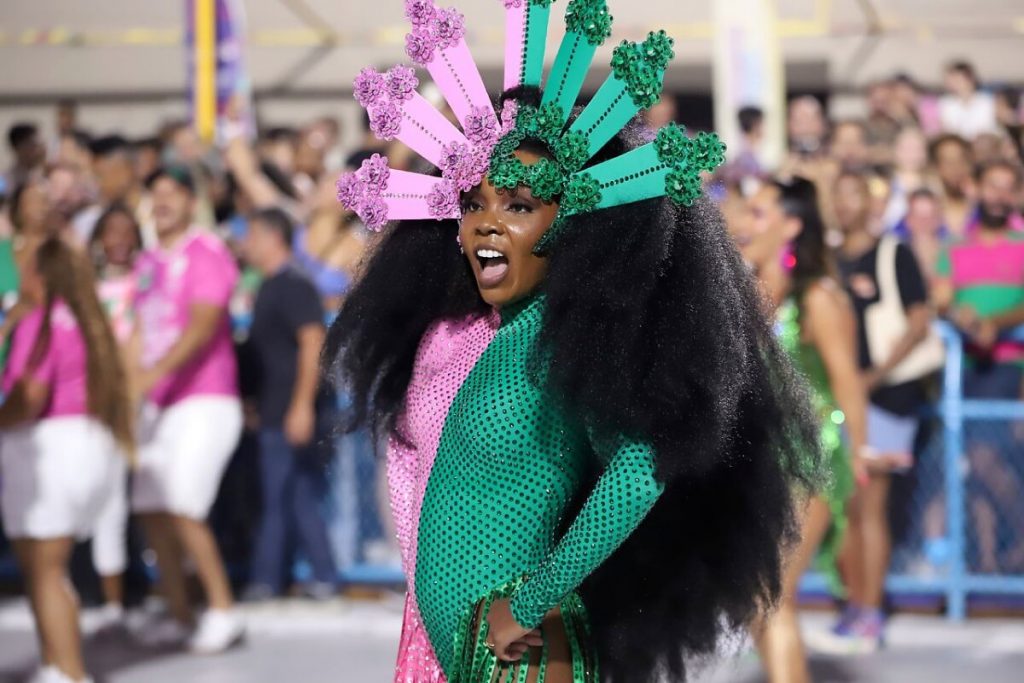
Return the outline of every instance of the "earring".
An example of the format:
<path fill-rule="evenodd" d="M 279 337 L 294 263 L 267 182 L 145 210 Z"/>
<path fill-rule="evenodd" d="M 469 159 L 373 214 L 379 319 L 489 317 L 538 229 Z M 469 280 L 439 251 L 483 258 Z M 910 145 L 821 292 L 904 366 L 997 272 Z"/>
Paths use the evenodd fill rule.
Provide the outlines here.
<path fill-rule="evenodd" d="M 796 262 L 796 258 L 792 243 L 788 243 L 783 251 L 781 255 L 781 264 L 786 273 L 790 272 L 795 268 Z"/>
<path fill-rule="evenodd" d="M 465 253 L 461 240 L 461 234 L 457 234 L 456 237 L 456 241 L 459 247 L 460 254 L 465 254 Z"/>

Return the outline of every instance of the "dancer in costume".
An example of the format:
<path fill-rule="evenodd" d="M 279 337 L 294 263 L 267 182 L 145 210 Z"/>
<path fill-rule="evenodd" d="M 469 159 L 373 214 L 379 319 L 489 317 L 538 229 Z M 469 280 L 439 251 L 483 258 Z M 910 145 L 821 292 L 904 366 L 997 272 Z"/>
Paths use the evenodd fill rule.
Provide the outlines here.
<path fill-rule="evenodd" d="M 866 399 L 856 363 L 855 321 L 851 307 L 833 273 L 813 183 L 798 177 L 788 182 L 768 183 L 749 200 L 747 212 L 733 229 L 744 256 L 759 276 L 771 302 L 776 306 L 780 341 L 810 383 L 814 408 L 821 424 L 821 437 L 832 481 L 825 494 L 811 499 L 803 519 L 802 540 L 786 568 L 781 607 L 757 628 L 758 646 L 771 681 L 791 683 L 810 680 L 798 625 L 795 600 L 798 582 L 820 546 L 822 561 L 837 585 L 835 563 L 845 527 L 845 508 L 854 491 L 854 472 L 860 482 L 868 475 L 861 457 L 866 437 Z"/>
<path fill-rule="evenodd" d="M 755 287 L 724 231 L 719 216 L 701 196 L 701 174 L 721 163 L 723 148 L 713 135 L 688 136 L 676 125 L 661 129 L 652 143 L 635 116 L 658 99 L 673 43 L 663 32 L 615 48 L 611 74 L 585 109 L 573 109 L 596 48 L 610 35 L 611 18 L 601 1 L 575 0 L 566 8 L 566 34 L 543 91 L 540 87 L 550 0 L 507 0 L 506 90 L 496 114 L 466 46 L 461 14 L 416 0 L 405 5 L 414 27 L 406 42 L 408 55 L 431 73 L 459 121 L 460 131 L 420 96 L 414 70 L 399 65 L 383 75 L 367 68 L 356 78 L 355 93 L 379 138 L 401 140 L 438 169 L 434 175 L 392 170 L 379 155 L 339 181 L 339 199 L 374 230 L 400 220 L 380 241 L 330 331 L 326 350 L 355 396 L 354 426 L 366 421 L 392 433 L 392 474 L 401 462 L 413 466 L 415 486 L 392 489 L 406 545 L 412 618 L 417 609 L 434 657 L 450 683 L 629 681 L 685 677 L 690 656 L 712 653 L 722 632 L 748 623 L 779 595 L 782 552 L 796 537 L 799 496 L 818 483 L 818 435 L 808 400 L 762 313 Z M 407 649 L 422 642 L 403 636 Z"/>

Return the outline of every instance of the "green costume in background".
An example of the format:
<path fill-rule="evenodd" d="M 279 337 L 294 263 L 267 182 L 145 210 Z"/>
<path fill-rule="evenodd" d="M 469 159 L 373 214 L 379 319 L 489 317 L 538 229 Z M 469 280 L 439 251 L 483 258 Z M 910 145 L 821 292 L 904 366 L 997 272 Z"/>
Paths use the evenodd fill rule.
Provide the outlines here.
<path fill-rule="evenodd" d="M 529 362 L 542 323 L 544 297 L 535 296 L 501 310 L 502 325 L 460 389 L 447 416 L 421 511 L 415 583 L 416 598 L 428 633 L 449 682 L 491 680 L 491 672 L 505 666 L 485 647 L 486 625 L 480 618 L 495 597 L 510 597 L 513 617 L 523 627 L 536 628 L 550 609 L 560 607 L 572 653 L 575 682 L 597 681 L 597 663 L 587 650 L 586 614 L 576 591 L 585 578 L 629 536 L 657 501 L 663 486 L 655 480 L 653 451 L 646 445 L 621 439 L 614 443 L 596 443 L 570 409 L 530 381 Z M 527 666 L 520 664 L 513 680 L 525 680 Z M 588 496 L 578 508 L 580 494 Z"/>
<path fill-rule="evenodd" d="M 832 519 L 831 526 L 819 550 L 818 561 L 828 576 L 833 589 L 838 593 L 843 592 L 836 567 L 836 562 L 847 523 L 845 506 L 854 489 L 854 479 L 842 428 L 846 416 L 838 407 L 833 395 L 824 361 L 815 346 L 803 341 L 801 335 L 800 310 L 793 298 L 787 298 L 777 311 L 777 331 L 781 346 L 787 351 L 797 368 L 805 377 L 810 385 L 812 404 L 821 419 L 821 440 L 830 472 L 830 486 L 823 492 L 830 510 Z"/>
<path fill-rule="evenodd" d="M 9 309 L 13 306 L 16 301 L 20 285 L 20 279 L 16 263 L 14 258 L 13 243 L 11 239 L 2 239 L 0 243 L 0 298 L 4 318 Z M 5 367 L 9 345 L 9 334 L 7 339 L 0 340 L 0 371 Z"/>

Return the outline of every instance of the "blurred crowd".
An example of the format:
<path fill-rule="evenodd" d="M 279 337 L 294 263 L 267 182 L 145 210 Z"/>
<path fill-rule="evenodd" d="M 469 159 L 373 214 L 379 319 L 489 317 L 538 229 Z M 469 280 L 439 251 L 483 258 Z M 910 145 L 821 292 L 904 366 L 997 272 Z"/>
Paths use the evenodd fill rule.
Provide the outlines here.
<path fill-rule="evenodd" d="M 145 546 L 156 553 L 168 615 L 142 623 L 143 638 L 155 643 L 187 641 L 198 651 L 223 650 L 242 635 L 219 545 L 231 547 L 238 517 L 246 517 L 251 539 L 230 557 L 244 565 L 246 599 L 267 599 L 291 588 L 293 559 L 307 560 L 302 590 L 313 599 L 334 594 L 339 568 L 361 561 L 392 560 L 372 439 L 366 434 L 330 437 L 342 401 L 319 383 L 317 361 L 326 318 L 342 302 L 370 240 L 365 228 L 336 202 L 336 178 L 374 153 L 388 154 L 393 168 L 409 167 L 413 155 L 398 143 L 380 143 L 367 130 L 356 149 L 343 149 L 338 121 L 323 117 L 296 127 L 262 127 L 254 140 L 230 121 L 215 144 L 205 144 L 186 121 L 165 122 L 144 139 L 80 128 L 74 101 L 58 104 L 52 139 L 31 121 L 12 126 L 6 136 L 14 162 L 0 179 L 0 289 L 7 397 L 30 393 L 38 346 L 17 336 L 43 303 L 64 299 L 83 333 L 83 362 L 100 362 L 89 327 L 107 325 L 122 348 L 119 362 L 130 388 L 122 398 L 135 414 L 150 415 L 150 432 L 131 436 L 137 469 L 130 487 L 123 467 L 106 493 L 105 532 L 70 529 L 63 536 L 95 535 L 93 550 L 112 624 L 123 619 L 127 510 L 142 514 Z M 794 96 L 787 108 L 788 152 L 780 165 L 763 159 L 764 113 L 753 105 L 736 112 L 743 138 L 708 188 L 754 270 L 759 240 L 778 230 L 782 266 L 790 268 L 805 255 L 793 249 L 800 231 L 820 222 L 824 275 L 841 286 L 857 329 L 849 342 L 868 400 L 866 432 L 856 457 L 874 457 L 891 473 L 910 472 L 921 449 L 920 417 L 935 398 L 934 376 L 943 362 L 930 329 L 935 315 L 945 316 L 966 338 L 965 397 L 1021 400 L 1024 336 L 1011 336 L 1024 320 L 1024 197 L 1021 168 L 1024 133 L 1020 92 L 987 86 L 967 62 L 946 67 L 942 92 L 928 92 L 903 75 L 871 84 L 864 90 L 864 118 L 833 120 L 825 102 L 813 96 Z M 970 561 L 978 571 L 1024 573 L 1024 435 L 1019 425 L 1003 424 L 966 433 L 971 468 L 969 506 L 976 544 Z M 45 579 L 70 548 L 15 547 L 23 571 L 39 578 L 33 606 L 42 625 L 47 611 L 71 609 L 48 601 Z M 949 561 L 941 486 L 925 495 L 923 558 L 936 567 Z M 80 301 L 63 290 L 41 255 L 44 245 L 51 261 L 86 267 L 97 291 Z M 231 495 L 232 455 L 250 464 L 262 511 L 257 517 L 249 497 Z M 196 618 L 184 589 L 183 555 L 198 575 L 210 609 Z M 60 418 L 49 401 L 0 420 L 4 427 Z M 653 128 L 676 117 L 673 99 L 667 95 L 646 114 Z M 85 673 L 59 642 L 50 658 L 75 681 Z M 206 523 L 219 491 L 236 509 L 221 512 L 219 531 Z M 889 486 L 862 514 L 882 518 Z M 178 473 L 160 458 L 190 450 Z M 813 206 L 801 205 L 799 184 L 813 186 Z M 101 387 L 83 389 L 83 405 L 101 394 Z M 347 511 L 349 526 L 338 531 L 332 520 Z M 834 340 L 822 340 L 821 356 L 830 356 Z M 90 312 L 95 297 L 106 323 Z M 28 519 L 23 537 L 37 537 Z"/>

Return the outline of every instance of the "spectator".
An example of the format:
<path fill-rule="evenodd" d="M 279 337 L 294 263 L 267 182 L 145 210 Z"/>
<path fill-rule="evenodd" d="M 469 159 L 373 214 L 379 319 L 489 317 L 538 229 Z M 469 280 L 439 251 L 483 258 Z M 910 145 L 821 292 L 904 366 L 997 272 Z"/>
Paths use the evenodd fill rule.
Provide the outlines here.
<path fill-rule="evenodd" d="M 133 144 L 135 163 L 135 179 L 141 186 L 158 169 L 162 161 L 163 143 L 158 137 L 149 137 L 138 140 Z"/>
<path fill-rule="evenodd" d="M 260 136 L 257 145 L 257 153 L 259 157 L 272 163 L 287 176 L 291 178 L 295 172 L 296 151 L 298 146 L 299 134 L 293 127 L 273 127 Z"/>
<path fill-rule="evenodd" d="M 1014 229 L 1014 209 L 1022 179 L 1020 167 L 1005 162 L 996 162 L 982 168 L 978 177 L 979 191 L 978 221 L 976 227 L 944 251 L 939 262 L 934 301 L 966 337 L 968 355 L 963 380 L 964 398 L 1019 400 L 1022 394 L 1022 366 L 1024 362 L 1024 344 L 1000 338 L 1003 333 L 1024 323 L 1024 232 Z M 1014 565 L 1024 562 L 1024 501 L 1021 497 L 1020 458 L 1004 459 L 999 453 L 1021 448 L 1008 424 L 997 423 L 982 429 L 969 424 L 965 434 L 965 443 L 971 465 L 970 507 L 978 534 L 980 570 L 988 572 L 999 570 L 1003 559 Z M 1001 558 L 997 530 L 1000 518 L 1009 524 L 1018 544 L 1007 558 Z"/>
<path fill-rule="evenodd" d="M 908 206 L 908 198 L 911 193 L 926 186 L 928 181 L 927 174 L 928 157 L 926 140 L 919 128 L 907 128 L 900 131 L 896 138 L 893 157 L 893 169 L 887 206 L 883 215 L 881 229 L 892 230 L 906 214 Z"/>
<path fill-rule="evenodd" d="M 942 127 L 945 132 L 959 135 L 966 139 L 971 140 L 983 133 L 993 132 L 997 130 L 994 100 L 991 95 L 980 90 L 980 83 L 973 65 L 965 61 L 957 61 L 948 66 L 945 73 L 945 85 L 946 93 L 940 100 L 940 116 Z"/>
<path fill-rule="evenodd" d="M 867 139 L 867 132 L 863 122 L 850 120 L 837 123 L 833 128 L 830 138 L 829 154 L 838 164 L 841 172 L 847 172 L 868 173 L 872 164 Z"/>
<path fill-rule="evenodd" d="M 335 593 L 336 573 L 319 504 L 326 490 L 325 467 L 331 447 L 316 435 L 325 433 L 326 421 L 317 417 L 331 400 L 321 395 L 318 407 L 318 360 L 324 337 L 324 312 L 316 288 L 294 265 L 291 249 L 294 229 L 291 219 L 281 209 L 265 209 L 253 215 L 246 240 L 245 254 L 264 278 L 255 301 L 249 341 L 259 365 L 257 401 L 259 406 L 260 470 L 262 485 L 262 517 L 252 562 L 252 582 L 246 594 L 249 599 L 266 599 L 279 593 L 286 585 L 285 568 L 290 566 L 293 535 L 312 566 L 313 582 L 306 587 L 306 594 L 316 598 L 327 598 Z"/>
<path fill-rule="evenodd" d="M 78 111 L 77 104 L 73 99 L 62 99 L 57 104 L 55 115 L 56 129 L 57 135 L 60 137 L 73 133 L 77 128 L 77 115 Z"/>
<path fill-rule="evenodd" d="M 1 453 L 3 476 L 1 494 L 4 530 L 12 541 L 21 570 L 26 575 L 44 667 L 34 680 L 61 682 L 88 681 L 82 657 L 77 600 L 66 573 L 76 538 L 88 537 L 116 478 L 118 450 L 133 450 L 132 419 L 123 366 L 97 298 L 88 262 L 61 240 L 49 238 L 34 252 L 31 267 L 24 271 L 24 285 L 35 303 L 15 332 L 3 387 L 6 398 L 0 410 L 0 429 L 4 430 Z"/>
<path fill-rule="evenodd" d="M 931 283 L 936 275 L 936 265 L 943 247 L 949 239 L 949 231 L 943 220 L 940 201 L 937 195 L 927 188 L 923 188 L 911 193 L 908 202 L 908 211 L 906 217 L 898 224 L 893 232 L 894 236 L 908 244 L 916 257 L 926 283 Z"/>
<path fill-rule="evenodd" d="M 6 175 L 6 184 L 8 188 L 15 188 L 25 183 L 33 171 L 40 169 L 45 160 L 46 150 L 40 138 L 37 126 L 31 123 L 15 123 L 8 131 L 8 144 L 14 156 L 14 162 Z"/>
<path fill-rule="evenodd" d="M 728 183 L 741 183 L 746 179 L 763 177 L 764 173 L 763 165 L 760 154 L 764 136 L 764 113 L 760 108 L 752 106 L 745 106 L 740 109 L 737 117 L 741 135 L 740 145 L 728 164 L 720 172 L 721 177 Z"/>
<path fill-rule="evenodd" d="M 808 95 L 795 98 L 791 101 L 789 106 L 787 127 L 790 150 L 799 157 L 812 157 L 821 155 L 824 151 L 824 143 L 827 132 L 827 125 L 821 104 L 817 98 Z"/>
<path fill-rule="evenodd" d="M 677 120 L 677 103 L 675 95 L 665 90 L 660 98 L 658 102 L 644 112 L 644 117 L 646 122 L 650 129 L 655 131 L 667 124 Z"/>
<path fill-rule="evenodd" d="M 941 206 L 943 217 L 952 237 L 962 237 L 969 221 L 975 195 L 975 188 L 973 174 L 973 157 L 971 148 L 968 142 L 956 134 L 945 134 L 932 141 L 930 148 L 930 159 L 936 171 L 941 188 Z"/>
<path fill-rule="evenodd" d="M 161 586 L 172 618 L 155 623 L 139 635 L 146 644 L 179 643 L 187 637 L 190 650 L 197 652 L 220 652 L 243 638 L 244 622 L 234 609 L 231 589 L 219 550 L 206 519 L 217 493 L 221 478 L 242 433 L 242 408 L 238 396 L 236 363 L 227 308 L 239 275 L 233 258 L 220 239 L 192 226 L 196 202 L 191 176 L 185 167 L 173 166 L 160 169 L 150 181 L 159 246 L 144 253 L 137 264 L 136 341 L 139 392 L 148 400 L 140 433 L 140 454 L 131 492 L 132 509 L 142 516 L 147 540 L 157 556 Z M 187 596 L 182 551 L 193 561 L 209 606 L 189 638 L 194 616 Z"/>
<path fill-rule="evenodd" d="M 123 205 L 115 204 L 106 210 L 99 218 L 89 244 L 97 276 L 99 301 L 107 315 L 116 341 L 126 354 L 135 321 L 133 304 L 136 292 L 133 268 L 135 259 L 142 248 L 141 231 L 131 211 Z M 123 575 L 127 567 L 127 527 L 128 513 L 127 490 L 127 468 L 120 461 L 114 475 L 114 486 L 99 515 L 94 531 L 92 546 L 92 561 L 100 580 L 104 604 L 98 615 L 97 626 L 102 630 L 109 630 L 121 624 L 124 616 L 124 594 Z"/>
<path fill-rule="evenodd" d="M 861 174 L 845 173 L 836 182 L 835 212 L 844 238 L 837 255 L 838 266 L 858 319 L 858 361 L 869 395 L 867 418 L 867 449 L 870 478 L 868 485 L 858 491 L 850 505 L 846 559 L 856 567 L 849 575 L 863 577 L 863 583 L 851 581 L 848 606 L 833 632 L 841 637 L 863 640 L 874 649 L 882 642 L 882 600 L 891 547 L 887 507 L 891 471 L 906 470 L 913 461 L 913 447 L 918 425 L 917 413 L 925 401 L 924 373 L 936 370 L 943 354 L 941 346 L 934 347 L 936 365 L 924 369 L 904 364 L 927 337 L 931 315 L 925 284 L 912 251 L 890 235 L 879 239 L 871 229 L 868 182 Z M 891 330 L 903 331 L 894 337 Z"/>
<path fill-rule="evenodd" d="M 115 204 L 123 204 L 134 212 L 136 220 L 142 225 L 144 238 L 150 240 L 155 237 L 152 233 L 152 205 L 143 185 L 137 179 L 132 147 L 126 139 L 116 134 L 96 139 L 92 144 L 93 164 L 93 173 L 96 179 L 98 192 L 97 203 L 77 215 L 74 220 L 74 232 L 81 245 L 88 244 L 99 217 L 106 209 Z"/>
<path fill-rule="evenodd" d="M 892 149 L 903 123 L 894 117 L 892 111 L 895 94 L 893 84 L 889 81 L 882 80 L 869 84 L 866 94 L 868 111 L 866 126 L 869 144 L 884 165 L 888 164 L 891 159 Z"/>
<path fill-rule="evenodd" d="M 55 159 L 59 158 L 61 145 L 65 137 L 73 135 L 77 128 L 77 104 L 74 100 L 68 99 L 63 99 L 57 102 L 55 113 L 55 136 L 49 146 L 49 159 Z"/>
<path fill-rule="evenodd" d="M 93 160 L 91 151 L 92 139 L 88 133 L 80 130 L 74 130 L 61 136 L 57 153 L 55 163 L 70 166 L 82 175 L 84 180 L 91 177 Z"/>
<path fill-rule="evenodd" d="M 48 166 L 46 174 L 50 197 L 55 211 L 59 216 L 62 224 L 66 226 L 71 226 L 73 217 L 88 205 L 89 197 L 87 183 L 82 173 L 77 167 L 64 163 L 56 163 Z"/>
<path fill-rule="evenodd" d="M 893 77 L 891 83 L 893 99 L 896 103 L 897 110 L 903 113 L 895 117 L 903 126 L 910 125 L 921 128 L 927 136 L 932 137 L 942 131 L 937 99 L 933 96 L 926 94 L 912 77 L 905 73 L 900 73 Z"/>

